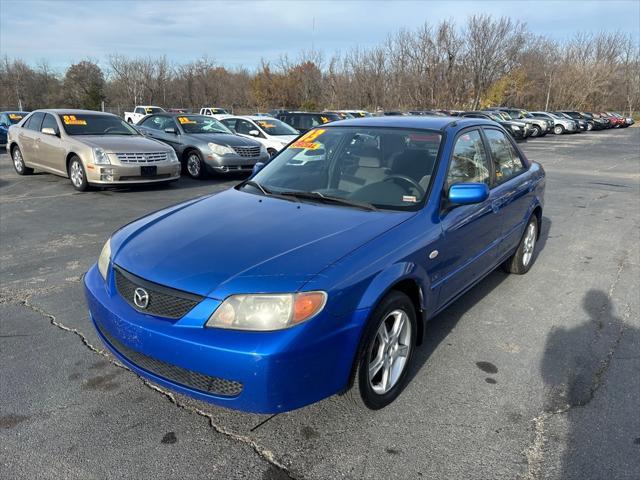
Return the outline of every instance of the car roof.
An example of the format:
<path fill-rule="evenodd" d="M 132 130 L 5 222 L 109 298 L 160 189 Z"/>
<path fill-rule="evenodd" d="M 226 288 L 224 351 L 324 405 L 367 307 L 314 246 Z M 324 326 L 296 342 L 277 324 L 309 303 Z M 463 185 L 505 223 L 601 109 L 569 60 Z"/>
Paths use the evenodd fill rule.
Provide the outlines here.
<path fill-rule="evenodd" d="M 96 115 L 116 115 L 111 113 L 107 112 L 79 109 L 66 109 L 59 108 L 55 109 L 38 109 L 33 112 L 43 112 L 57 114 L 80 114 L 89 115 L 87 114 Z"/>
<path fill-rule="evenodd" d="M 387 127 L 417 129 L 443 130 L 450 125 L 460 128 L 464 128 L 468 126 L 483 125 L 488 125 L 495 126 L 497 123 L 489 120 L 465 117 L 441 117 L 419 116 L 388 116 L 384 117 L 367 117 L 343 120 L 332 122 L 322 127 L 339 126 L 381 127 Z"/>

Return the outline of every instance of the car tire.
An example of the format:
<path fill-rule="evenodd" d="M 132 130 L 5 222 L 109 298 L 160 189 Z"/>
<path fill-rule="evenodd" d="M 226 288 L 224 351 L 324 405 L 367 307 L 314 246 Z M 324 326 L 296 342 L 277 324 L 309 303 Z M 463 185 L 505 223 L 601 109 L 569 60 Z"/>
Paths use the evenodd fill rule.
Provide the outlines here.
<path fill-rule="evenodd" d="M 195 150 L 189 150 L 185 155 L 185 169 L 188 175 L 192 178 L 197 179 L 203 179 L 206 175 L 206 167 L 199 151 Z"/>
<path fill-rule="evenodd" d="M 365 407 L 372 410 L 380 409 L 392 403 L 402 391 L 407 381 L 411 363 L 416 344 L 417 318 L 413 303 L 407 295 L 398 291 L 390 291 L 374 310 L 364 330 L 355 360 L 355 366 L 350 389 L 344 394 L 350 404 L 359 408 Z M 387 334 L 386 341 L 384 338 L 383 329 Z M 370 371 L 377 368 L 372 377 Z"/>
<path fill-rule="evenodd" d="M 129 124 L 133 124 L 133 122 L 131 118 L 128 118 L 127 121 Z"/>
<path fill-rule="evenodd" d="M 524 274 L 528 272 L 534 262 L 536 244 L 539 234 L 539 224 L 537 216 L 535 214 L 530 217 L 519 245 L 515 253 L 503 263 L 503 268 L 507 273 Z"/>
<path fill-rule="evenodd" d="M 19 175 L 29 175 L 33 174 L 34 170 L 33 168 L 27 167 L 24 161 L 21 151 L 19 147 L 15 146 L 12 151 L 12 158 L 15 171 Z"/>
<path fill-rule="evenodd" d="M 277 150 L 272 148 L 268 148 L 267 151 L 271 159 L 272 158 L 279 152 Z"/>
<path fill-rule="evenodd" d="M 540 127 L 536 125 L 534 126 L 533 126 L 531 135 L 530 136 L 534 138 L 537 137 L 541 136 L 542 131 Z"/>
<path fill-rule="evenodd" d="M 588 123 L 587 126 L 587 131 L 592 131 L 594 127 L 591 123 Z"/>
<path fill-rule="evenodd" d="M 561 125 L 555 125 L 553 130 L 554 134 L 558 135 L 563 134 L 565 130 L 563 126 Z"/>
<path fill-rule="evenodd" d="M 69 178 L 73 186 L 76 190 L 81 192 L 86 191 L 90 188 L 87 179 L 86 172 L 82 163 L 79 157 L 74 156 L 69 160 L 68 172 Z"/>

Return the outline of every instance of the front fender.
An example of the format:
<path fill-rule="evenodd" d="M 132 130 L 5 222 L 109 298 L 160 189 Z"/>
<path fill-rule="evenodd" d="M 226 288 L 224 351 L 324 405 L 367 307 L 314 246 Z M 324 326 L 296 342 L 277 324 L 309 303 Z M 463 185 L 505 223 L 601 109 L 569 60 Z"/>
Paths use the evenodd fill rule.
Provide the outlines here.
<path fill-rule="evenodd" d="M 420 293 L 420 308 L 424 310 L 426 297 L 425 292 L 428 287 L 429 281 L 425 270 L 418 264 L 411 262 L 400 262 L 391 265 L 387 268 L 376 275 L 371 281 L 362 295 L 359 302 L 357 309 L 364 309 L 368 308 L 373 309 L 394 286 L 404 281 L 410 281 L 414 282 Z"/>

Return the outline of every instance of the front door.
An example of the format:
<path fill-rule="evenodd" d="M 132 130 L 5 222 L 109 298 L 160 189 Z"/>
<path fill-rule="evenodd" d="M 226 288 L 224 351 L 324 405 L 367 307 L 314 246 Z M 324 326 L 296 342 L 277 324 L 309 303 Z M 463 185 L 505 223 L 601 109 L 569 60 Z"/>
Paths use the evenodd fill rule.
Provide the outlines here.
<path fill-rule="evenodd" d="M 42 123 L 41 130 L 45 128 L 52 128 L 57 134 L 57 136 L 53 135 L 45 134 L 41 132 L 36 140 L 38 156 L 43 167 L 55 172 L 66 175 L 66 161 L 65 150 L 59 137 L 60 131 L 58 124 L 52 114 L 46 113 Z"/>
<path fill-rule="evenodd" d="M 492 192 L 483 203 L 468 205 L 449 205 L 443 198 L 443 208 L 440 213 L 443 238 L 439 246 L 438 278 L 437 283 L 440 291 L 438 305 L 440 307 L 448 303 L 495 266 L 498 245 L 501 234 L 496 199 Z M 444 191 L 448 193 L 448 189 L 453 183 L 482 182 L 491 185 L 492 171 L 483 139 L 479 129 L 464 131 L 456 138 L 448 169 Z"/>

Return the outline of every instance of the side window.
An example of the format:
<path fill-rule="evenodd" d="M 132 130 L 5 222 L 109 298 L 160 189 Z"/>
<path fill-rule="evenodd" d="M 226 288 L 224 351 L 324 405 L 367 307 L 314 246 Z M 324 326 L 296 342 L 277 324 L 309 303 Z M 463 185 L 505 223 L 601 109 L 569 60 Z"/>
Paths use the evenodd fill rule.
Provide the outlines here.
<path fill-rule="evenodd" d="M 477 182 L 490 183 L 490 175 L 489 165 L 481 135 L 478 130 L 473 130 L 461 134 L 456 140 L 447 176 L 446 184 L 447 188 L 454 183 Z"/>
<path fill-rule="evenodd" d="M 143 121 L 141 125 L 142 126 L 147 128 L 156 130 L 160 130 L 163 128 L 164 122 L 162 118 L 157 116 L 151 116 Z"/>
<path fill-rule="evenodd" d="M 251 130 L 256 130 L 256 128 L 249 122 L 245 120 L 237 120 L 236 127 L 236 132 L 239 134 L 243 134 L 248 135 Z"/>
<path fill-rule="evenodd" d="M 221 123 L 231 130 L 236 133 L 240 133 L 236 131 L 236 120 L 234 119 L 224 119 L 220 121 L 222 122 Z"/>
<path fill-rule="evenodd" d="M 33 114 L 32 115 L 25 124 L 25 128 L 30 130 L 39 131 L 40 131 L 41 126 L 44 115 L 45 114 L 41 112 L 37 112 Z"/>
<path fill-rule="evenodd" d="M 521 159 L 510 141 L 504 133 L 500 131 L 491 129 L 485 129 L 485 133 L 488 140 L 495 171 L 496 179 L 496 183 L 500 183 L 505 181 L 522 172 L 524 169 Z"/>
<path fill-rule="evenodd" d="M 43 121 L 41 128 L 42 129 L 47 128 L 51 128 L 57 133 L 59 133 L 59 128 L 57 123 L 53 115 L 49 114 L 46 114 Z"/>
<path fill-rule="evenodd" d="M 139 107 L 137 108 L 136 108 L 134 113 L 139 114 L 144 114 L 145 112 L 143 108 Z"/>

